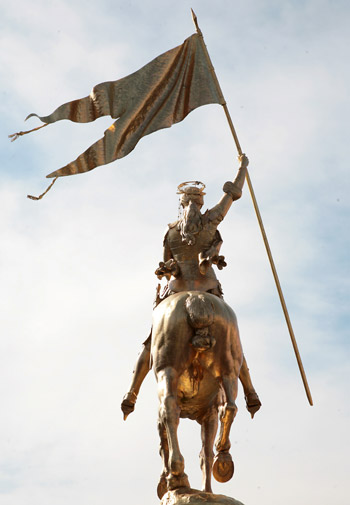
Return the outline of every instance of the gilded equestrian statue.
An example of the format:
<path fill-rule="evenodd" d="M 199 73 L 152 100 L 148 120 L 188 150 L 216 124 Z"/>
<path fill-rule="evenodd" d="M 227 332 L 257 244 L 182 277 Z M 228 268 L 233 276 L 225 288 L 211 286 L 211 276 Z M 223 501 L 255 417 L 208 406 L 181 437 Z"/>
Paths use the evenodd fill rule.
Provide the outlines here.
<path fill-rule="evenodd" d="M 163 259 L 155 273 L 159 279 L 165 276 L 167 283 L 162 294 L 157 293 L 151 334 L 144 343 L 135 367 L 129 392 L 125 395 L 121 406 L 125 419 L 133 411 L 142 382 L 152 365 L 157 379 L 159 402 L 159 414 L 158 427 L 161 441 L 160 452 L 163 462 L 163 469 L 158 487 L 159 498 L 168 490 L 190 487 L 184 470 L 184 462 L 177 439 L 177 428 L 180 417 L 194 419 L 201 423 L 202 446 L 200 461 L 203 474 L 203 491 L 211 492 L 211 472 L 219 482 L 225 482 L 233 476 L 233 463 L 229 452 L 230 446 L 229 431 L 237 410 L 235 402 L 237 395 L 239 378 L 243 386 L 247 408 L 252 417 L 261 405 L 252 383 L 246 360 L 243 353 L 235 314 L 223 299 L 223 292 L 212 265 L 216 265 L 220 270 L 227 265 L 224 258 L 220 253 L 222 238 L 217 228 L 226 215 L 233 202 L 241 197 L 246 172 L 249 161 L 245 155 L 241 155 L 239 169 L 234 181 L 225 183 L 223 187 L 224 194 L 218 204 L 203 214 L 200 212 L 204 202 L 204 184 L 197 181 L 182 183 L 178 188 L 183 215 L 175 222 L 169 225 L 164 240 Z M 217 454 L 214 460 L 213 445 L 220 417 L 220 432 L 215 445 Z"/>

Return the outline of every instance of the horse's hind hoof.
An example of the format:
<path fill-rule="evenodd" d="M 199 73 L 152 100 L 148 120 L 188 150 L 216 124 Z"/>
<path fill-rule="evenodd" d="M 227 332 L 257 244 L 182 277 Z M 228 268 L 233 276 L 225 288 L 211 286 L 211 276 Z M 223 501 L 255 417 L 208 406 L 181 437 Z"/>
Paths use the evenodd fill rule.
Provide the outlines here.
<path fill-rule="evenodd" d="M 157 494 L 159 499 L 161 499 L 168 490 L 166 477 L 162 474 L 159 481 L 157 488 Z"/>
<path fill-rule="evenodd" d="M 220 452 L 214 457 L 213 470 L 213 475 L 215 479 L 219 482 L 223 483 L 228 481 L 232 478 L 234 471 L 234 466 L 231 455 L 227 452 Z"/>
<path fill-rule="evenodd" d="M 182 475 L 175 475 L 171 474 L 171 475 L 167 477 L 167 487 L 169 490 L 173 490 L 181 488 L 190 488 L 190 484 L 187 476 L 184 472 Z"/>

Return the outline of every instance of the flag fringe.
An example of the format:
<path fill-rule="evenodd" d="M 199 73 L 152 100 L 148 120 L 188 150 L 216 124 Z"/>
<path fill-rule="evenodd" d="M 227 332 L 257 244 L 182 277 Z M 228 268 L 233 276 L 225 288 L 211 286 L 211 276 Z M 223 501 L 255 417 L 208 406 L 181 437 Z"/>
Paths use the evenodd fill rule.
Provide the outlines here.
<path fill-rule="evenodd" d="M 48 123 L 45 123 L 45 124 L 35 128 L 28 131 L 21 131 L 7 136 L 11 139 L 11 142 L 15 141 L 19 137 L 32 132 L 35 131 L 36 131 L 44 127 L 48 126 Z"/>
<path fill-rule="evenodd" d="M 31 199 L 32 200 L 38 200 L 42 199 L 45 194 L 51 189 L 54 183 L 55 183 L 58 178 L 59 177 L 55 177 L 53 181 L 52 182 L 42 194 L 37 197 L 36 196 L 28 195 L 27 194 L 27 198 Z"/>

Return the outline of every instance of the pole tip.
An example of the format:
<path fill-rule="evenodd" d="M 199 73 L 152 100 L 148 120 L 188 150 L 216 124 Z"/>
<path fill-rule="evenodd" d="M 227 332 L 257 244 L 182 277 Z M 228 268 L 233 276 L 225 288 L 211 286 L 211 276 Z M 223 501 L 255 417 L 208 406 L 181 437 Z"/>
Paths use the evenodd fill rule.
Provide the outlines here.
<path fill-rule="evenodd" d="M 195 26 L 198 33 L 198 34 L 202 34 L 201 33 L 198 23 L 197 17 L 193 9 L 191 7 L 191 12 L 193 21 Z"/>

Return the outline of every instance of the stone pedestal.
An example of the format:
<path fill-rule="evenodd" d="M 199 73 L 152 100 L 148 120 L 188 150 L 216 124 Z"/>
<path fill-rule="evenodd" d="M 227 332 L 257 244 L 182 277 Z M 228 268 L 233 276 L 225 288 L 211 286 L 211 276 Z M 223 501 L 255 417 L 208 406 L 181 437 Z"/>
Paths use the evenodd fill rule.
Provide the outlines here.
<path fill-rule="evenodd" d="M 192 489 L 188 489 L 184 490 L 180 490 L 170 491 L 165 494 L 161 500 L 160 505 L 243 505 L 242 502 L 226 496 L 203 492 L 198 490 Z"/>

